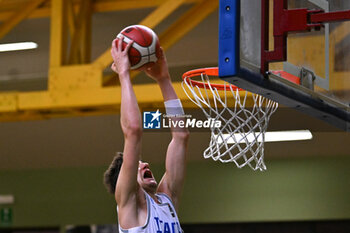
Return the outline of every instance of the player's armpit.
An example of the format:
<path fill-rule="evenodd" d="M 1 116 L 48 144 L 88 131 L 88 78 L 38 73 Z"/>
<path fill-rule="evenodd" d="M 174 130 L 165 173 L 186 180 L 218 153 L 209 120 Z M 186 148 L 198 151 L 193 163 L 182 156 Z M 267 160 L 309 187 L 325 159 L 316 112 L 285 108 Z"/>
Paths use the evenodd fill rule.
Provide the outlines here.
<path fill-rule="evenodd" d="M 178 209 L 179 201 L 180 197 L 182 193 L 185 176 L 186 168 L 186 155 L 187 147 L 189 136 L 187 129 L 181 133 L 173 134 L 173 138 L 168 147 L 166 158 L 166 171 L 160 183 L 158 188 L 158 192 L 162 192 L 167 194 L 171 198 L 176 209 Z"/>

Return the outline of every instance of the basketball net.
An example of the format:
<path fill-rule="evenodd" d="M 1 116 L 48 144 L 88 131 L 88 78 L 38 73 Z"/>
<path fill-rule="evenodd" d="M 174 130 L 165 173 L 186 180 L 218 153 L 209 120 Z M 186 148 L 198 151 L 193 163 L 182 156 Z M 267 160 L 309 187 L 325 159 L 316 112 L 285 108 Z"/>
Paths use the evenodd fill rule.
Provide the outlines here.
<path fill-rule="evenodd" d="M 203 112 L 208 119 L 217 120 L 221 120 L 221 127 L 210 127 L 211 132 L 209 146 L 203 153 L 204 158 L 211 158 L 215 161 L 219 160 L 224 163 L 233 162 L 240 168 L 247 165 L 253 169 L 262 171 L 267 169 L 264 162 L 264 147 L 265 135 L 270 117 L 278 108 L 278 103 L 257 94 L 250 93 L 235 86 L 230 84 L 214 84 L 210 82 L 209 76 L 218 77 L 218 68 L 206 68 L 186 72 L 183 76 L 182 87 L 190 100 L 196 105 L 201 108 Z M 194 80 L 195 76 L 200 81 Z M 249 102 L 249 107 L 245 106 Z"/>

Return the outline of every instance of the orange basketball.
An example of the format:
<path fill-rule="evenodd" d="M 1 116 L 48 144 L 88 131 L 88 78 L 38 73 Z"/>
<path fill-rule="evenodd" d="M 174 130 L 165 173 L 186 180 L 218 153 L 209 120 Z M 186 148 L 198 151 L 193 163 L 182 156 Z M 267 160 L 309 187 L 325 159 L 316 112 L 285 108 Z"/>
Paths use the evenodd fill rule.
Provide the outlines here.
<path fill-rule="evenodd" d="M 160 49 L 159 40 L 156 34 L 149 28 L 145 26 L 141 25 L 133 25 L 125 28 L 116 36 L 119 40 L 124 35 L 123 44 L 123 50 L 129 41 L 133 40 L 134 42 L 128 53 L 131 69 L 137 69 L 142 67 L 148 64 L 156 62 L 159 57 Z M 116 42 L 118 45 L 118 40 Z"/>

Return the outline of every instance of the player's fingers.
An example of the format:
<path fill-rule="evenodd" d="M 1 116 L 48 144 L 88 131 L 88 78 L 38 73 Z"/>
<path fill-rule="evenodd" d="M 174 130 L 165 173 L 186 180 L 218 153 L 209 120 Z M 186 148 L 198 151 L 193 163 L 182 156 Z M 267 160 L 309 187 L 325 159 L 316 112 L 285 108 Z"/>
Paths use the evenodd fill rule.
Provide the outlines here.
<path fill-rule="evenodd" d="M 121 36 L 118 40 L 118 44 L 117 49 L 120 53 L 122 50 L 122 45 L 124 38 L 124 36 Z"/>
<path fill-rule="evenodd" d="M 115 63 L 114 65 L 114 61 L 111 66 L 111 68 L 114 72 Z"/>
<path fill-rule="evenodd" d="M 111 53 L 112 57 L 115 57 L 116 55 L 116 49 L 115 42 L 117 41 L 114 40 L 112 44 Z"/>
<path fill-rule="evenodd" d="M 111 50 L 112 55 L 115 55 L 116 51 L 117 53 L 117 49 L 116 42 L 117 44 L 117 39 L 115 39 L 112 41 L 112 45 Z"/>
<path fill-rule="evenodd" d="M 111 48 L 114 49 L 116 49 L 116 43 L 117 39 L 114 39 L 112 42 Z"/>
<path fill-rule="evenodd" d="M 166 61 L 166 57 L 164 51 L 162 47 L 160 47 L 159 52 L 159 60 L 163 60 Z"/>
<path fill-rule="evenodd" d="M 164 54 L 164 52 L 162 47 L 159 47 L 159 52 L 162 57 Z"/>
<path fill-rule="evenodd" d="M 166 60 L 165 59 L 165 55 L 162 47 L 159 47 L 159 51 L 158 54 L 159 58 L 158 61 Z"/>
<path fill-rule="evenodd" d="M 127 53 L 132 45 L 134 41 L 132 39 L 127 45 L 125 48 L 124 52 Z"/>

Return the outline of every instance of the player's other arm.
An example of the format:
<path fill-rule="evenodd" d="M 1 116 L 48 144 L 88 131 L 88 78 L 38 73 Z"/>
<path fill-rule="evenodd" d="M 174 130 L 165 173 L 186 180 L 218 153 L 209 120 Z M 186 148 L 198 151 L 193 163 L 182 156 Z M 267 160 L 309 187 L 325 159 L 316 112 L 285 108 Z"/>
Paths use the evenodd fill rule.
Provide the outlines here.
<path fill-rule="evenodd" d="M 168 147 L 166 157 L 166 171 L 158 187 L 158 192 L 164 192 L 171 198 L 176 208 L 178 207 L 179 199 L 182 192 L 184 182 L 186 166 L 186 153 L 189 135 L 188 129 L 183 128 L 171 128 L 172 139 Z M 165 103 L 169 105 L 170 104 L 175 112 L 183 110 L 180 102 L 171 82 L 166 59 L 162 49 L 161 50 L 161 55 L 156 64 L 152 67 L 147 69 L 146 72 L 150 77 L 156 80 L 160 87 Z M 173 121 L 181 120 L 181 118 L 173 117 Z"/>
<path fill-rule="evenodd" d="M 138 166 L 140 157 L 142 129 L 141 120 L 141 116 L 135 95 L 130 78 L 129 71 L 130 66 L 127 52 L 130 49 L 132 42 L 128 44 L 126 48 L 122 51 L 122 42 L 123 38 L 117 41 L 118 45 L 116 48 L 116 40 L 113 41 L 111 51 L 114 62 L 112 65 L 112 69 L 119 74 L 119 78 L 121 87 L 121 126 L 124 136 L 124 142 L 123 161 L 116 185 L 115 194 L 115 198 L 119 208 L 121 217 L 123 217 L 123 210 L 127 205 L 129 209 L 136 209 L 136 197 L 138 189 L 137 176 Z"/>

